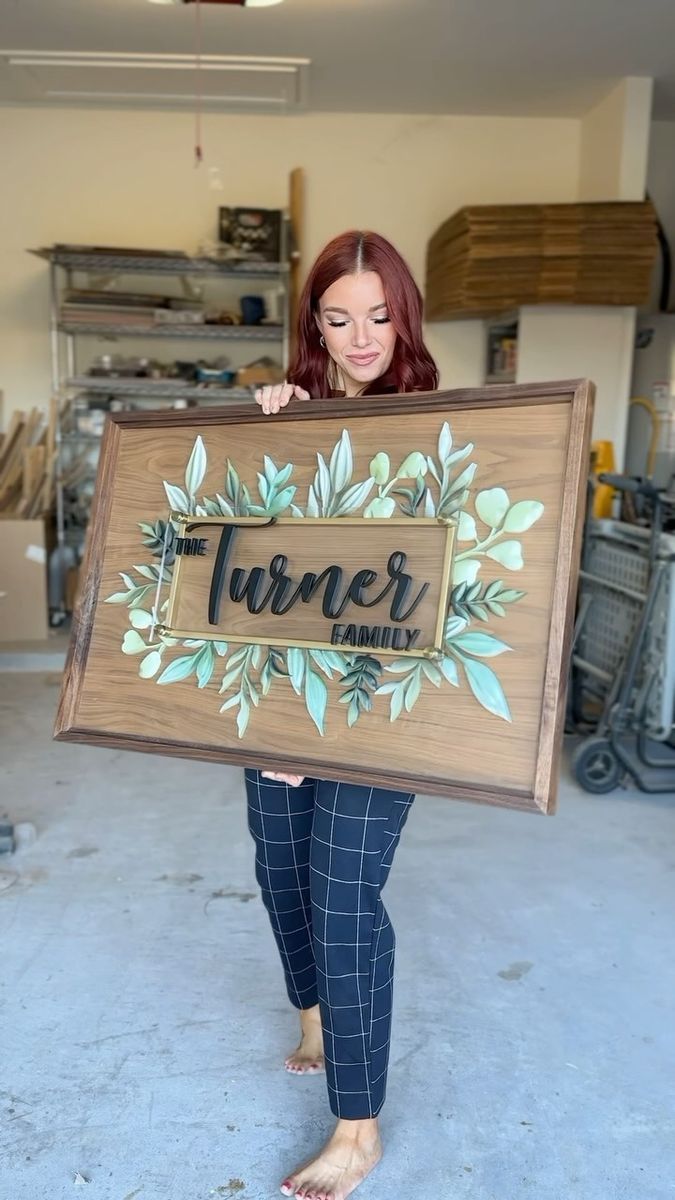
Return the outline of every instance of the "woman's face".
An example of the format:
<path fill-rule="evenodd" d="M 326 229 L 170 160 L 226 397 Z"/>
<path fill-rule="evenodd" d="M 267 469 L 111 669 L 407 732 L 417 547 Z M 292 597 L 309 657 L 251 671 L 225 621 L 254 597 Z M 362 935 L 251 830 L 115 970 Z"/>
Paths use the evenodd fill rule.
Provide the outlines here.
<path fill-rule="evenodd" d="M 341 371 L 347 396 L 358 395 L 365 386 L 385 373 L 392 361 L 396 339 L 396 333 L 389 319 L 381 278 L 376 272 L 365 272 L 343 276 L 332 284 L 320 298 L 317 324 L 324 337 L 327 351 Z"/>

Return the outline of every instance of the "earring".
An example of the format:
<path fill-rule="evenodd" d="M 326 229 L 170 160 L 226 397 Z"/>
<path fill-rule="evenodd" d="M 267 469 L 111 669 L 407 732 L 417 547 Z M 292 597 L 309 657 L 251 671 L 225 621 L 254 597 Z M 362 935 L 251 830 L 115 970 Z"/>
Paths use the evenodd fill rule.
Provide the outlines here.
<path fill-rule="evenodd" d="M 323 335 L 321 335 L 320 340 L 320 344 L 322 348 L 326 348 L 326 344 L 325 339 Z"/>

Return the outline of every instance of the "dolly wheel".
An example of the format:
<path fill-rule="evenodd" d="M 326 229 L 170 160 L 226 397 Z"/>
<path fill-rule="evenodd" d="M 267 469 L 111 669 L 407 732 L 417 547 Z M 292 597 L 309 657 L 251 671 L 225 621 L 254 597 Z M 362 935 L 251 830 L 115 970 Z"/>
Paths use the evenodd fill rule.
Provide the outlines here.
<path fill-rule="evenodd" d="M 620 781 L 622 769 L 609 741 L 605 738 L 597 737 L 585 740 L 577 747 L 572 759 L 572 768 L 576 780 L 585 791 L 597 794 L 607 793 L 615 789 Z"/>

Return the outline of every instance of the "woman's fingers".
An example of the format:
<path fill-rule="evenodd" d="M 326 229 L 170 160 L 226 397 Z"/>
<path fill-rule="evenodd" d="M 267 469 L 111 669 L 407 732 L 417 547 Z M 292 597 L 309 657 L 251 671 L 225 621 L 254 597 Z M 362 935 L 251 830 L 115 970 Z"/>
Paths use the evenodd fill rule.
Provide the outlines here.
<path fill-rule="evenodd" d="M 297 787 L 303 782 L 305 777 L 291 774 L 263 771 L 261 774 L 263 778 L 267 778 L 277 782 L 285 783 L 293 787 Z"/>
<path fill-rule="evenodd" d="M 290 400 L 294 395 L 301 399 L 309 399 L 309 393 L 297 385 L 286 382 L 282 384 L 269 385 L 256 389 L 255 396 L 256 403 L 260 406 L 265 414 L 275 414 L 287 406 Z"/>

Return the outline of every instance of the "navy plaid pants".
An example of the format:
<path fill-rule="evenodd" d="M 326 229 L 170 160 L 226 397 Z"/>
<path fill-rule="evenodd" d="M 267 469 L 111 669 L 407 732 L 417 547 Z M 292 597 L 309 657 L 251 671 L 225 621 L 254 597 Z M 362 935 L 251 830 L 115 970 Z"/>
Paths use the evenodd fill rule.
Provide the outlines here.
<path fill-rule="evenodd" d="M 256 843 L 256 875 L 280 953 L 289 999 L 298 1010 L 320 1005 L 330 1108 L 338 1118 L 361 1119 L 377 1115 L 384 1104 L 391 1028 L 395 934 L 381 898 L 401 832 L 414 798 L 412 794 L 308 778 L 297 788 L 263 778 L 258 770 L 245 770 L 249 829 Z"/>

